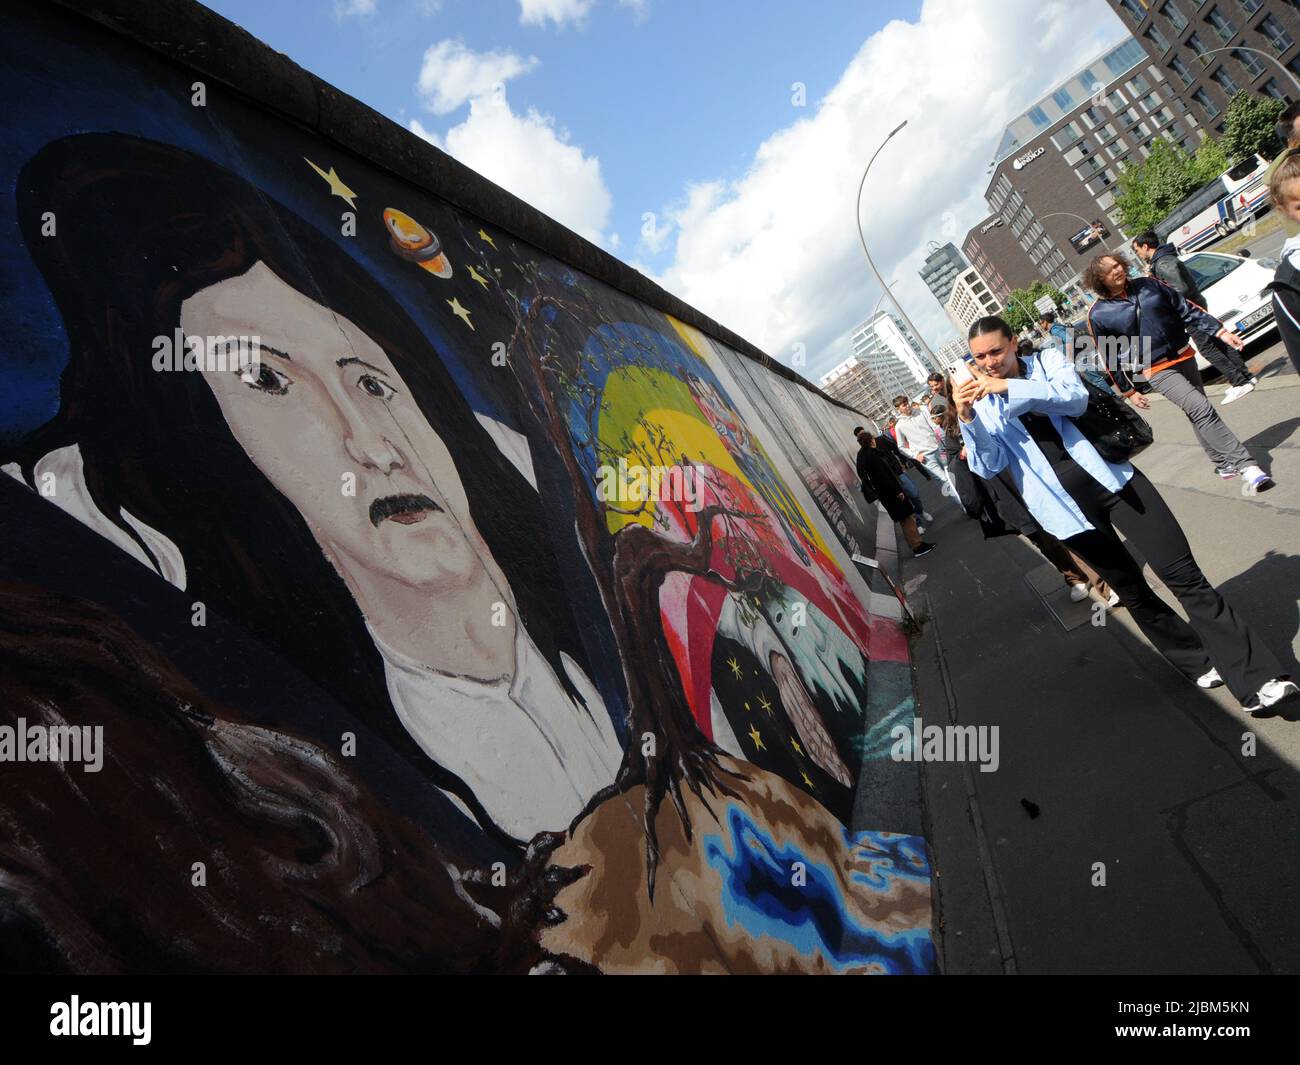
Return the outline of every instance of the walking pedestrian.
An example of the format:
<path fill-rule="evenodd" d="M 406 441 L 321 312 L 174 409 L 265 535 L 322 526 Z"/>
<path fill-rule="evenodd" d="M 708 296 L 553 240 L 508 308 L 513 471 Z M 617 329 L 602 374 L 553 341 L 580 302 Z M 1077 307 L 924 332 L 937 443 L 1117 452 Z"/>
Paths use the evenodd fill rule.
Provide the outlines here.
<path fill-rule="evenodd" d="M 1154 232 L 1146 231 L 1132 240 L 1132 247 L 1139 259 L 1147 265 L 1149 276 L 1167 284 L 1192 304 L 1202 310 L 1208 306 L 1191 271 L 1179 257 L 1173 243 L 1161 243 Z M 1258 381 L 1250 372 L 1238 351 L 1224 343 L 1203 328 L 1192 327 L 1188 331 L 1198 350 L 1230 384 L 1220 405 L 1226 405 L 1253 391 Z"/>
<path fill-rule="evenodd" d="M 1276 135 L 1284 149 L 1272 162 L 1262 176 L 1264 184 L 1272 188 L 1278 169 L 1287 156 L 1290 150 L 1300 148 L 1300 100 L 1290 104 L 1278 117 L 1276 124 Z M 1284 233 L 1288 239 L 1300 235 L 1300 218 L 1282 212 L 1283 216 L 1282 221 Z"/>
<path fill-rule="evenodd" d="M 933 420 L 937 423 L 941 421 L 948 404 L 945 395 L 944 389 L 945 375 L 936 372 L 929 375 L 927 382 L 929 389 L 929 395 L 925 397 L 925 405 Z"/>
<path fill-rule="evenodd" d="M 1041 315 L 1038 322 L 1039 329 L 1073 362 L 1080 375 L 1098 387 L 1104 389 L 1109 389 L 1110 383 L 1095 363 L 1095 352 L 1091 353 L 1093 357 L 1085 361 L 1085 353 L 1076 352 L 1071 331 L 1058 321 L 1055 312 L 1049 311 Z"/>
<path fill-rule="evenodd" d="M 1188 328 L 1209 332 L 1228 345 L 1240 349 L 1244 342 L 1202 309 L 1191 304 L 1168 285 L 1148 277 L 1129 277 L 1122 256 L 1105 252 L 1093 259 L 1083 274 L 1083 284 L 1099 295 L 1088 311 L 1088 329 L 1099 349 L 1113 349 L 1107 359 L 1107 372 L 1124 397 L 1135 406 L 1146 410 L 1150 404 L 1137 388 L 1136 367 L 1150 363 L 1144 374 L 1152 387 L 1185 412 L 1199 442 L 1222 479 L 1241 476 L 1243 495 L 1252 496 L 1274 487 L 1274 482 L 1258 465 L 1206 396 L 1188 337 Z M 1135 343 L 1143 348 L 1141 355 L 1134 350 Z"/>
<path fill-rule="evenodd" d="M 969 329 L 975 377 L 954 387 L 954 399 L 972 471 L 987 479 L 1009 470 L 1017 493 L 1037 523 L 1092 565 L 1118 595 L 1148 639 L 1183 674 L 1205 689 L 1225 684 L 1248 712 L 1300 703 L 1300 690 L 1269 651 L 1199 569 L 1182 528 L 1150 481 L 1128 461 L 1106 461 L 1072 419 L 1085 414 L 1090 395 L 1069 362 L 1053 348 L 1023 362 L 1017 356 L 1012 330 L 1002 318 L 985 316 Z M 1186 622 L 1154 593 L 1118 534 L 1134 545 L 1181 604 L 1190 619 Z"/>
<path fill-rule="evenodd" d="M 1297 373 L 1300 374 L 1300 235 L 1293 235 L 1284 243 L 1280 262 L 1271 285 L 1274 313 L 1284 345 Z M 1300 149 L 1291 149 L 1280 157 L 1272 176 L 1270 195 L 1273 204 L 1283 216 L 1300 224 Z"/>
<path fill-rule="evenodd" d="M 924 541 L 919 534 L 913 505 L 909 502 L 901 484 L 878 444 L 877 438 L 864 430 L 859 437 L 860 445 L 856 465 L 864 496 L 868 502 L 879 502 L 901 529 L 914 557 L 920 557 L 929 553 L 936 545 Z"/>
<path fill-rule="evenodd" d="M 904 492 L 913 508 L 916 519 L 918 532 L 923 535 L 925 531 L 925 525 L 933 521 L 932 516 L 924 510 L 923 502 L 914 483 L 904 469 L 904 457 L 893 438 L 887 433 L 882 431 L 877 437 L 877 444 L 889 466 L 898 477 Z M 870 434 L 865 428 L 860 426 L 854 429 L 854 434 L 860 445 L 865 444 L 864 436 Z"/>
<path fill-rule="evenodd" d="M 946 454 L 941 447 L 941 435 L 937 425 L 926 409 L 915 404 L 904 395 L 898 395 L 892 400 L 896 410 L 895 435 L 900 449 L 924 467 L 938 480 L 943 495 L 957 500 L 957 494 L 946 474 Z"/>

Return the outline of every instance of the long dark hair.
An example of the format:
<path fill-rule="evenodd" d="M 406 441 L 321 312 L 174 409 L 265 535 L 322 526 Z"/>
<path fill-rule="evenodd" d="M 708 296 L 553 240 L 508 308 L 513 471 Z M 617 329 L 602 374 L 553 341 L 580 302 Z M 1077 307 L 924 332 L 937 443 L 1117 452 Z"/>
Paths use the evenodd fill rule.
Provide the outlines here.
<path fill-rule="evenodd" d="M 390 705 L 381 661 L 350 592 L 322 553 L 301 514 L 261 474 L 232 434 L 201 374 L 152 370 L 153 337 L 173 335 L 184 299 L 219 281 L 241 275 L 260 261 L 299 292 L 355 323 L 387 352 L 424 415 L 450 449 L 466 492 L 474 521 L 512 587 L 521 621 L 571 697 L 582 703 L 562 666 L 561 651 L 591 673 L 569 605 L 537 493 L 505 458 L 475 417 L 432 344 L 388 293 L 337 243 L 227 169 L 178 148 L 118 133 L 69 136 L 45 146 L 20 172 L 17 190 L 20 230 L 61 312 L 69 347 L 58 415 L 16 445 L 0 451 L 0 462 L 17 462 L 31 484 L 35 462 L 51 450 L 76 443 L 81 450 L 87 487 L 98 509 L 151 554 L 121 513 L 122 509 L 173 539 L 186 559 L 188 594 L 236 622 L 325 686 L 441 786 L 462 798 L 488 832 L 507 840 L 463 781 L 427 758 L 402 727 Z M 41 235 L 43 213 L 54 212 L 57 236 Z"/>

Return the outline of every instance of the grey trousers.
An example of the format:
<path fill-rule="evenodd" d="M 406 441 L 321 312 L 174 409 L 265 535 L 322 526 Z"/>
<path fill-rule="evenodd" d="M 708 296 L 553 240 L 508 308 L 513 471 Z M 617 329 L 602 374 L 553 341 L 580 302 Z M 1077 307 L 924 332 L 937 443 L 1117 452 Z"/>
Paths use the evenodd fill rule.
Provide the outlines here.
<path fill-rule="evenodd" d="M 1198 441 L 1219 472 L 1239 471 L 1255 462 L 1243 444 L 1222 419 L 1204 391 L 1199 370 L 1194 358 L 1185 360 L 1154 375 L 1150 380 L 1153 389 L 1181 408 L 1191 423 Z"/>

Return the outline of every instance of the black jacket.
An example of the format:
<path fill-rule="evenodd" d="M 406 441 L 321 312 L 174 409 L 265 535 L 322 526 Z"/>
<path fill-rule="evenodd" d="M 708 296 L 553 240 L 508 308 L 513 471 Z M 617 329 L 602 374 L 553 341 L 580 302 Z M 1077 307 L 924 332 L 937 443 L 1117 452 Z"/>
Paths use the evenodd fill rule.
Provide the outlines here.
<path fill-rule="evenodd" d="M 1207 305 L 1191 271 L 1178 256 L 1172 242 L 1157 246 L 1149 267 L 1151 276 L 1166 283 L 1187 300 L 1203 309 Z"/>
<path fill-rule="evenodd" d="M 1300 373 L 1300 273 L 1289 258 L 1284 257 L 1275 274 L 1274 279 L 1268 287 L 1272 292 L 1274 314 L 1284 346 L 1298 373 Z"/>
<path fill-rule="evenodd" d="M 1099 297 L 1088 310 L 1087 320 L 1089 332 L 1103 357 L 1104 368 L 1120 391 L 1127 396 L 1138 390 L 1131 375 L 1141 367 L 1141 352 L 1128 353 L 1128 338 L 1139 335 L 1150 342 L 1152 369 L 1175 359 L 1189 345 L 1188 328 L 1214 334 L 1223 328 L 1221 323 L 1199 307 L 1189 302 L 1166 283 L 1150 278 L 1141 277 L 1128 279 L 1124 297 Z M 1115 338 L 1114 348 L 1107 350 L 1106 338 Z M 1140 305 L 1140 330 L 1138 309 Z"/>
<path fill-rule="evenodd" d="M 876 437 L 877 445 L 877 450 L 883 452 L 884 457 L 891 470 L 897 475 L 902 475 L 904 457 L 896 442 L 887 432 L 883 432 Z M 861 477 L 861 467 L 858 473 Z"/>

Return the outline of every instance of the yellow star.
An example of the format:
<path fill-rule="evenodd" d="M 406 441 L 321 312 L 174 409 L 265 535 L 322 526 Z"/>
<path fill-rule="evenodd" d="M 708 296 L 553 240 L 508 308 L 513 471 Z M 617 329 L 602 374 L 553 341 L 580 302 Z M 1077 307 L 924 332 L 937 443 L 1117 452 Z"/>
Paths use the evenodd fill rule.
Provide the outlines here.
<path fill-rule="evenodd" d="M 469 266 L 469 273 L 471 278 L 479 283 L 485 288 L 489 287 L 489 280 L 478 273 L 473 266 Z"/>
<path fill-rule="evenodd" d="M 338 196 L 346 201 L 355 210 L 355 198 L 357 194 L 345 185 L 332 165 L 328 173 L 322 169 L 309 159 L 303 157 L 309 164 L 329 185 L 331 194 Z"/>
<path fill-rule="evenodd" d="M 473 330 L 475 329 L 470 319 L 468 310 L 459 303 L 458 299 L 454 298 L 446 301 L 452 309 L 454 314 L 459 317 Z"/>
<path fill-rule="evenodd" d="M 732 671 L 736 679 L 741 679 L 743 674 L 740 666 L 737 660 L 733 658 L 727 660 L 727 665 Z"/>
<path fill-rule="evenodd" d="M 791 742 L 792 746 L 796 753 L 803 755 L 804 753 L 797 741 L 796 742 L 792 737 Z"/>
<path fill-rule="evenodd" d="M 761 694 L 759 695 L 758 702 L 761 708 L 766 712 L 770 714 L 772 711 L 772 704 L 766 699 L 765 695 Z"/>
<path fill-rule="evenodd" d="M 814 784 L 809 778 L 806 773 L 801 772 L 801 774 L 803 781 L 808 788 L 812 789 L 816 788 Z"/>
<path fill-rule="evenodd" d="M 764 750 L 766 749 L 760 734 L 755 727 L 751 726 L 748 734 L 754 743 L 757 750 Z"/>
<path fill-rule="evenodd" d="M 481 228 L 478 232 L 479 237 L 490 245 L 495 249 L 497 248 L 492 237 Z"/>

